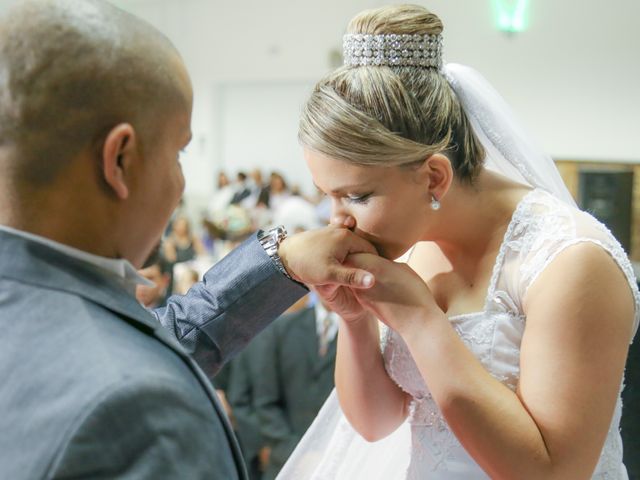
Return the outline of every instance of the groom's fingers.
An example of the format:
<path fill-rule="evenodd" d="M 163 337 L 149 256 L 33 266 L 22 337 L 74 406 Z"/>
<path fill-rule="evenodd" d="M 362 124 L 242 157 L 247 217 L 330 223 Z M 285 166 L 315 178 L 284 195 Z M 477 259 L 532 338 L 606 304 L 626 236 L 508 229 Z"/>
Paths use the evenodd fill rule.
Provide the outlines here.
<path fill-rule="evenodd" d="M 333 230 L 336 242 L 333 251 L 334 259 L 344 262 L 349 255 L 361 253 L 365 253 L 377 255 L 378 253 L 375 247 L 368 241 L 349 230 L 331 225 L 332 226 L 326 227 L 330 230 Z"/>
<path fill-rule="evenodd" d="M 283 265 L 292 278 L 307 285 L 322 285 L 334 283 L 360 288 L 366 288 L 373 283 L 365 268 L 354 268 L 342 263 L 353 253 L 364 253 L 377 254 L 376 249 L 371 243 L 347 229 L 333 226 L 329 226 L 322 229 L 300 233 L 284 239 L 278 250 Z"/>

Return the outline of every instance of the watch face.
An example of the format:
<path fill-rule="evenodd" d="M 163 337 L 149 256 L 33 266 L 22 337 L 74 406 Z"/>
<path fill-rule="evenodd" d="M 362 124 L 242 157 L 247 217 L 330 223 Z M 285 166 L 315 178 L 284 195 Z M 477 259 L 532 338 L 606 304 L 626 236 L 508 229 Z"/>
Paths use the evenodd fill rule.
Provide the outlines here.
<path fill-rule="evenodd" d="M 259 231 L 258 238 L 264 249 L 271 255 L 276 252 L 279 245 L 284 239 L 287 235 L 286 230 L 281 226 L 270 229 L 271 230 L 265 231 Z"/>

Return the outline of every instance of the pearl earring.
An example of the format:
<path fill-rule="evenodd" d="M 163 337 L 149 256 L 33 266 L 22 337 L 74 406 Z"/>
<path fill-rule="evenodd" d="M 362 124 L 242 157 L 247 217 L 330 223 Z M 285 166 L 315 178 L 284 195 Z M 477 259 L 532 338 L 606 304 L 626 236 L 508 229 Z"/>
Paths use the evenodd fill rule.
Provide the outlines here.
<path fill-rule="evenodd" d="M 440 209 L 441 205 L 440 201 L 434 196 L 432 194 L 432 197 L 430 205 L 432 210 L 436 211 Z"/>

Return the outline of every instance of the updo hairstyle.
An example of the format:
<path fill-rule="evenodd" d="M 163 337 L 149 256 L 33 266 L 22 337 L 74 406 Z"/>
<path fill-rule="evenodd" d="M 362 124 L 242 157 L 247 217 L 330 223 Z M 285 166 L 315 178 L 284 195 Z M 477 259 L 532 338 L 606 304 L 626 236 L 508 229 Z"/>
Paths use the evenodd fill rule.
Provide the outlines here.
<path fill-rule="evenodd" d="M 450 160 L 457 178 L 472 183 L 482 167 L 485 154 L 484 149 L 475 135 L 457 98 L 440 70 L 413 66 L 342 66 L 319 81 L 303 109 L 299 130 L 299 140 L 303 146 L 334 159 L 367 166 L 404 166 L 417 165 L 435 153 L 445 154 Z M 348 33 L 372 34 L 440 34 L 443 29 L 441 20 L 422 6 L 398 5 L 364 11 L 353 18 L 348 27 Z"/>

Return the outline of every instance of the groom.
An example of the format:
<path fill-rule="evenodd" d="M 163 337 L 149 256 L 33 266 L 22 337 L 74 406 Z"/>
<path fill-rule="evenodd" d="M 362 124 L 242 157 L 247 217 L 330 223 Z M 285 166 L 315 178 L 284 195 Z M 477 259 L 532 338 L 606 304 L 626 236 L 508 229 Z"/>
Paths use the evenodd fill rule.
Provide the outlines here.
<path fill-rule="evenodd" d="M 345 229 L 329 228 L 284 239 L 275 233 L 251 238 L 217 265 L 184 297 L 173 297 L 166 308 L 150 314 L 134 299 L 137 271 L 156 244 L 185 187 L 178 154 L 189 141 L 192 95 L 189 77 L 175 48 L 152 27 L 105 3 L 93 0 L 23 1 L 0 25 L 0 478 L 127 478 L 246 479 L 238 445 L 207 378 L 307 290 L 301 284 L 341 283 L 359 287 L 372 283 L 366 273 L 341 266 L 348 253 L 374 249 Z"/>

